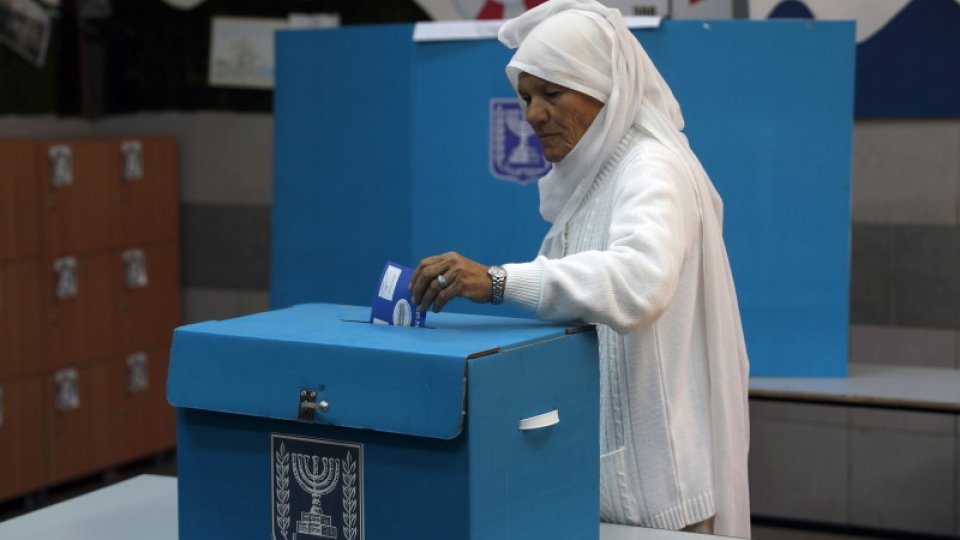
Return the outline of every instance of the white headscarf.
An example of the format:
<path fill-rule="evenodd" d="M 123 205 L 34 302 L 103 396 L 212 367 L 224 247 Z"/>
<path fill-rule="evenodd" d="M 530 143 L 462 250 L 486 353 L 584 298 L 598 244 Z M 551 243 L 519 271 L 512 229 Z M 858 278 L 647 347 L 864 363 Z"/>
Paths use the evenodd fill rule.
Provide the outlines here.
<path fill-rule="evenodd" d="M 552 224 L 540 252 L 551 258 L 563 256 L 562 234 L 600 170 L 625 135 L 634 126 L 660 141 L 686 165 L 699 205 L 702 229 L 702 257 L 706 318 L 706 339 L 710 385 L 714 495 L 717 512 L 714 525 L 716 534 L 750 537 L 749 499 L 747 481 L 747 455 L 749 443 L 749 425 L 747 404 L 748 364 L 734 287 L 722 235 L 722 202 L 682 131 L 684 123 L 680 108 L 672 92 L 635 37 L 630 33 L 619 10 L 608 8 L 594 0 L 550 0 L 503 24 L 498 37 L 509 48 L 519 48 L 506 68 L 508 78 L 516 90 L 520 71 L 590 95 L 605 103 L 603 108 L 576 146 L 539 183 L 542 216 Z"/>

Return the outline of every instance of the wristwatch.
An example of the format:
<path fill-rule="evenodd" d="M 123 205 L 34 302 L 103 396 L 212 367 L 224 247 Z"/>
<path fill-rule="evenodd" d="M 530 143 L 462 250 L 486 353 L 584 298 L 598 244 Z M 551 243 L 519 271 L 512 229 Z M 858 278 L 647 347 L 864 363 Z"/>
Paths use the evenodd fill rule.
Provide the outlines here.
<path fill-rule="evenodd" d="M 495 265 L 488 268 L 487 272 L 492 281 L 491 304 L 496 305 L 502 303 L 504 298 L 505 284 L 507 276 L 505 269 L 500 266 Z"/>

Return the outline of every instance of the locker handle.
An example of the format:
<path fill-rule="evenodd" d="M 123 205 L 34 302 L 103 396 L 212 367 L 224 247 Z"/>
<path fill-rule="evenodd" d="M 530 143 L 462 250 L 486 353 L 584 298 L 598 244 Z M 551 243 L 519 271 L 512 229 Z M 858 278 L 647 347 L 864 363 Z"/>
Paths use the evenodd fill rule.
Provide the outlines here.
<path fill-rule="evenodd" d="M 148 357 L 146 352 L 138 352 L 132 354 L 127 357 L 126 361 L 128 368 L 128 392 L 131 394 L 137 394 L 146 391 L 149 387 Z"/>
<path fill-rule="evenodd" d="M 122 255 L 125 267 L 124 276 L 124 280 L 126 288 L 131 289 L 143 288 L 147 286 L 149 282 L 144 251 L 138 248 L 134 248 L 125 251 Z"/>
<path fill-rule="evenodd" d="M 62 257 L 54 260 L 53 266 L 56 277 L 55 294 L 56 298 L 61 300 L 76 297 L 79 292 L 79 286 L 78 265 L 76 257 Z"/>
<path fill-rule="evenodd" d="M 48 153 L 51 164 L 51 176 L 50 180 L 53 187 L 64 187 L 73 184 L 72 150 L 69 145 L 55 145 L 49 147 Z"/>
<path fill-rule="evenodd" d="M 58 370 L 54 375 L 54 379 L 57 386 L 56 407 L 58 411 L 65 412 L 79 408 L 80 404 L 80 399 L 78 382 L 79 374 L 75 368 Z"/>
<path fill-rule="evenodd" d="M 522 419 L 519 422 L 519 431 L 531 431 L 546 428 L 558 424 L 560 421 L 558 409 L 553 409 L 552 411 Z"/>
<path fill-rule="evenodd" d="M 123 156 L 123 180 L 130 182 L 142 179 L 144 174 L 143 155 L 143 146 L 140 140 L 132 140 L 130 141 L 124 141 L 121 145 L 121 152 Z"/>

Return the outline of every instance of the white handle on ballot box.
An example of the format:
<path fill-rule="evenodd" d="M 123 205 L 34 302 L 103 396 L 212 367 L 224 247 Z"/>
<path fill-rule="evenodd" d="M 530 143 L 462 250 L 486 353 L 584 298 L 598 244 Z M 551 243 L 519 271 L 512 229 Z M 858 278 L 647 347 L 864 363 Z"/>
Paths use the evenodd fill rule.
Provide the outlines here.
<path fill-rule="evenodd" d="M 558 409 L 551 410 L 552 411 L 519 420 L 519 431 L 527 431 L 545 428 L 558 424 L 560 420 Z"/>

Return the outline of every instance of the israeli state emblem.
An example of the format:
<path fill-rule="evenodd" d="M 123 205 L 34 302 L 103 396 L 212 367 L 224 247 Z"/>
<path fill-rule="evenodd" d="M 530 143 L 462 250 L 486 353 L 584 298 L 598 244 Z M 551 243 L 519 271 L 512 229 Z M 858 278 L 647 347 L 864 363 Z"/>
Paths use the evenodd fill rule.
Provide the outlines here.
<path fill-rule="evenodd" d="M 523 183 L 536 180 L 551 170 L 551 164 L 544 157 L 540 143 L 533 130 L 527 121 L 519 100 L 515 99 L 492 99 L 490 103 L 490 171 L 495 178 Z"/>
<path fill-rule="evenodd" d="M 272 540 L 364 540 L 363 504 L 363 448 L 361 444 L 283 435 L 271 434 Z"/>

